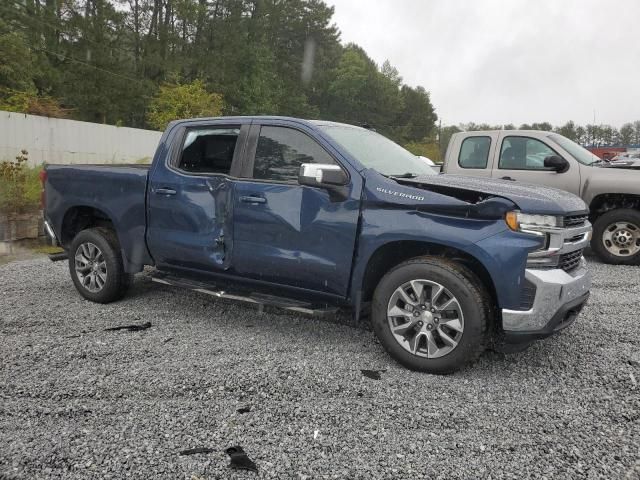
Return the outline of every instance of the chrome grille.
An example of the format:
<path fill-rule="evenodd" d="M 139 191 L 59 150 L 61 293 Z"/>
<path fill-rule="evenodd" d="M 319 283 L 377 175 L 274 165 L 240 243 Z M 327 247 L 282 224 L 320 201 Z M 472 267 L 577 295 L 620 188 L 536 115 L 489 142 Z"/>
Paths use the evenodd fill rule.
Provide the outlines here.
<path fill-rule="evenodd" d="M 564 217 L 564 227 L 569 228 L 583 226 L 588 219 L 588 215 L 570 215 Z"/>
<path fill-rule="evenodd" d="M 574 251 L 560 255 L 558 267 L 569 273 L 570 272 L 579 266 L 582 258 L 583 250 L 582 249 Z"/>

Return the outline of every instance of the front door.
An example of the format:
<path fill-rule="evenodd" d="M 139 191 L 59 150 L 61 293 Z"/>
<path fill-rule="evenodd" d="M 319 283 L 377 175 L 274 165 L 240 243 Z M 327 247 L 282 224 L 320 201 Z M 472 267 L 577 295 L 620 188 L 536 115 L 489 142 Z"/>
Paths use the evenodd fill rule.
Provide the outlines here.
<path fill-rule="evenodd" d="M 579 167 L 573 158 L 566 158 L 570 166 L 566 172 L 560 173 L 544 167 L 544 158 L 554 155 L 562 156 L 541 140 L 531 137 L 511 135 L 507 133 L 502 138 L 498 153 L 498 162 L 494 164 L 493 177 L 514 180 L 533 184 L 537 184 L 560 189 L 579 195 L 580 183 Z"/>
<path fill-rule="evenodd" d="M 348 171 L 323 145 L 321 139 L 314 138 L 313 132 L 287 125 L 266 123 L 262 125 L 253 125 L 247 148 L 249 163 L 248 178 L 237 182 L 234 203 L 234 256 L 233 269 L 239 276 L 346 297 L 348 290 L 359 216 L 361 182 L 356 172 L 352 172 L 350 184 L 336 191 L 298 185 L 297 180 L 301 163 L 336 164 Z"/>
<path fill-rule="evenodd" d="M 160 267 L 206 272 L 225 270 L 230 267 L 232 255 L 232 232 L 231 213 L 235 173 L 240 169 L 241 153 L 250 125 L 213 123 L 198 123 L 175 134 L 174 142 L 180 147 L 167 154 L 166 162 L 159 163 L 150 175 L 148 198 L 148 217 L 147 244 L 156 264 Z"/>

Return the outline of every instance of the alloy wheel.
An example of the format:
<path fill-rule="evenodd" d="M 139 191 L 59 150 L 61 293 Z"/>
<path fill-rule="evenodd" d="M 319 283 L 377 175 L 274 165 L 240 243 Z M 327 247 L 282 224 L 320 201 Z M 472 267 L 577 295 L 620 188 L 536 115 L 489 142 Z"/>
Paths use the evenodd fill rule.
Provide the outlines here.
<path fill-rule="evenodd" d="M 93 293 L 98 292 L 104 287 L 107 279 L 107 270 L 106 261 L 102 252 L 98 246 L 90 242 L 86 242 L 79 245 L 75 253 L 75 272 L 80 283 L 84 288 Z"/>
<path fill-rule="evenodd" d="M 447 355 L 457 347 L 462 337 L 464 329 L 464 316 L 459 302 L 449 290 L 439 283 L 427 280 L 417 279 L 408 282 L 398 287 L 391 296 L 388 304 L 387 313 L 388 324 L 395 339 L 404 349 L 415 355 L 430 358 L 438 358 Z"/>

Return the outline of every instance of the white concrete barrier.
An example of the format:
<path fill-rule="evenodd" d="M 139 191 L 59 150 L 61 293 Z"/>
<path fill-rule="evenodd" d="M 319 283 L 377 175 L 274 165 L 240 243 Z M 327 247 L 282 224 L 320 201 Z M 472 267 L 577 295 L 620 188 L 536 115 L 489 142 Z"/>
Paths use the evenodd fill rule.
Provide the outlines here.
<path fill-rule="evenodd" d="M 22 149 L 28 150 L 29 166 L 43 164 L 132 163 L 150 161 L 154 153 L 162 133 L 155 131 L 44 117 L 4 111 L 0 111 L 0 161 L 14 159 Z"/>

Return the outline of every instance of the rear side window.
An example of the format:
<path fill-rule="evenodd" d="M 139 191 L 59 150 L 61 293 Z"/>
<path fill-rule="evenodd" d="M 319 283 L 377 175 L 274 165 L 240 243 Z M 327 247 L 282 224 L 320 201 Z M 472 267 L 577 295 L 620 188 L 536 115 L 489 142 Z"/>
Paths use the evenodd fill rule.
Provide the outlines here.
<path fill-rule="evenodd" d="M 184 142 L 178 165 L 179 169 L 189 172 L 199 173 L 222 174 L 229 175 L 240 130 L 240 128 L 206 128 L 204 129 L 194 129 L 188 131 Z"/>
<path fill-rule="evenodd" d="M 489 151 L 491 143 L 491 138 L 484 136 L 476 136 L 474 137 L 468 137 L 463 140 L 460 150 L 458 162 L 461 168 L 478 169 L 483 169 L 487 168 Z"/>
<path fill-rule="evenodd" d="M 262 126 L 255 155 L 253 178 L 267 180 L 293 182 L 297 182 L 300 167 L 302 163 L 336 164 L 332 157 L 316 142 L 308 136 L 294 129 L 284 127 Z"/>

